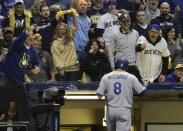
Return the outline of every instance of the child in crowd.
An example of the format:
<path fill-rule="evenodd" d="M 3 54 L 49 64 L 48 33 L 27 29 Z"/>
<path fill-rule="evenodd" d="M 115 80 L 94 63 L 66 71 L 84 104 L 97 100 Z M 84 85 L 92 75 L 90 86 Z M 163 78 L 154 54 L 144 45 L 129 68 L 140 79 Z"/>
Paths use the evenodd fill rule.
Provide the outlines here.
<path fill-rule="evenodd" d="M 171 26 L 167 26 L 162 30 L 163 38 L 167 41 L 169 52 L 170 50 L 169 63 L 169 67 L 168 74 L 172 73 L 175 68 L 175 66 L 178 64 L 176 63 L 181 63 L 183 59 L 182 51 L 183 49 L 181 48 L 182 44 L 181 40 L 176 36 L 175 30 L 174 26 L 173 26 L 169 25 Z"/>

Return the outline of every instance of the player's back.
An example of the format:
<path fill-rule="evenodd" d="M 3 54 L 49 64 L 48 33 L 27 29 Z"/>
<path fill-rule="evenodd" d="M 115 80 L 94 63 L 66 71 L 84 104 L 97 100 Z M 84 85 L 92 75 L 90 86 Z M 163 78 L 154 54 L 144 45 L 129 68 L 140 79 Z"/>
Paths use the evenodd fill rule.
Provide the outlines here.
<path fill-rule="evenodd" d="M 104 85 L 108 95 L 107 102 L 108 100 L 108 106 L 111 107 L 125 107 L 130 108 L 132 107 L 133 99 L 133 90 L 138 86 L 139 91 L 136 92 L 141 92 L 142 87 L 141 84 L 140 84 L 135 76 L 124 71 L 113 71 L 113 72 L 106 74 L 103 78 L 105 85 Z"/>

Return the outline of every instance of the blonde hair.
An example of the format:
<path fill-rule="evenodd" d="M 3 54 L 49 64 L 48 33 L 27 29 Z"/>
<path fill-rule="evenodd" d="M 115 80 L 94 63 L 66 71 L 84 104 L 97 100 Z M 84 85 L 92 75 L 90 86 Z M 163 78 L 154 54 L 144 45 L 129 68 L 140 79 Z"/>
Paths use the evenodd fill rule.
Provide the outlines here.
<path fill-rule="evenodd" d="M 55 29 L 55 32 L 53 38 L 55 40 L 59 38 L 58 31 L 58 30 L 62 25 L 66 30 L 66 32 L 64 38 L 64 44 L 65 44 L 71 41 L 72 38 L 71 38 L 68 26 L 66 26 L 68 25 L 63 22 L 59 22 L 61 23 L 58 23 Z"/>

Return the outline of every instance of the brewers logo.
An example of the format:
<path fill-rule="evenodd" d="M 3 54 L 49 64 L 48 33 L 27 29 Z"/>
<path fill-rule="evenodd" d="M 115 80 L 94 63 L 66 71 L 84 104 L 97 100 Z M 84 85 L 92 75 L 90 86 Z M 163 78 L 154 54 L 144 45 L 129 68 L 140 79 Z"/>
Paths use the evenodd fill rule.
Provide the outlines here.
<path fill-rule="evenodd" d="M 25 52 L 19 63 L 19 66 L 22 67 L 28 67 L 30 64 L 30 56 L 27 54 Z"/>

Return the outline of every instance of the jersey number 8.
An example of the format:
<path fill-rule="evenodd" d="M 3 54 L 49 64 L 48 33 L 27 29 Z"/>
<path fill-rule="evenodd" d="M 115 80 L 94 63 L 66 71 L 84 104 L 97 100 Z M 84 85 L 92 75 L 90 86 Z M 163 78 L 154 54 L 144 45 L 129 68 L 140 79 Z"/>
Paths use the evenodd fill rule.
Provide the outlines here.
<path fill-rule="evenodd" d="M 114 93 L 118 95 L 119 94 L 121 93 L 121 83 L 120 82 L 116 82 L 115 84 L 114 82 Z"/>

